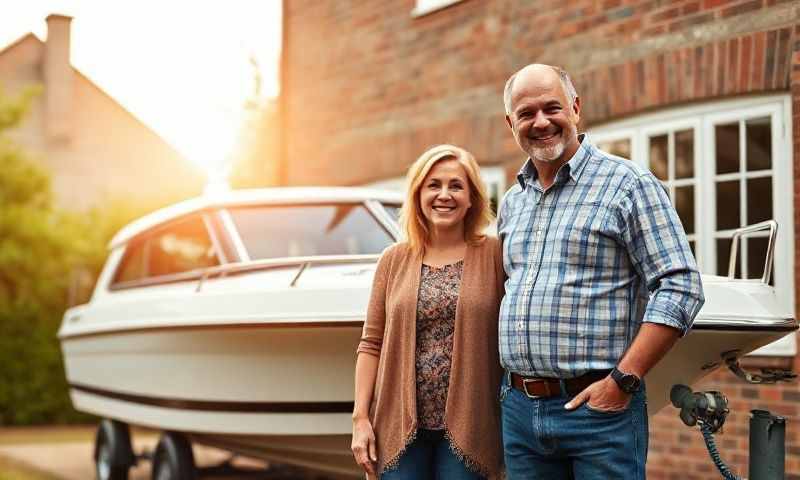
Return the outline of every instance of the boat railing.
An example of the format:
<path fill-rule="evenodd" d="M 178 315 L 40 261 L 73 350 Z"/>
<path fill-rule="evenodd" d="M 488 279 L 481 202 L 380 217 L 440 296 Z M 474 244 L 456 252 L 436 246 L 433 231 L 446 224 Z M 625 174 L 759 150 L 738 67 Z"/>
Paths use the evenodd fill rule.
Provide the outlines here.
<path fill-rule="evenodd" d="M 778 228 L 778 224 L 774 219 L 766 221 L 740 228 L 735 230 L 732 236 L 731 255 L 730 253 L 728 278 L 732 280 L 735 276 L 737 256 L 740 238 L 758 232 L 769 229 L 769 233 L 767 250 L 763 274 L 760 280 L 763 284 L 768 284 L 770 280 L 772 271 L 774 251 Z"/>
<path fill-rule="evenodd" d="M 374 262 L 381 256 L 377 254 L 363 254 L 361 255 L 336 255 L 289 257 L 270 259 L 263 259 L 224 264 L 206 269 L 199 279 L 196 291 L 200 292 L 206 280 L 216 277 L 224 277 L 228 275 L 254 271 L 297 266 L 298 270 L 289 285 L 294 287 L 300 277 L 309 266 L 316 265 L 333 265 Z"/>

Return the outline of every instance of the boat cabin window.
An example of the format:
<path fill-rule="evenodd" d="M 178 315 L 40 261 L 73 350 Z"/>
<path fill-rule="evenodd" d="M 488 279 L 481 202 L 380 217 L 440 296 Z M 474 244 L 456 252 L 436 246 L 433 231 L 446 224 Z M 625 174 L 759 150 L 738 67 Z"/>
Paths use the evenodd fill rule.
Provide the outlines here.
<path fill-rule="evenodd" d="M 146 242 L 141 239 L 137 239 L 132 241 L 126 246 L 126 250 L 123 258 L 118 268 L 113 281 L 114 284 L 137 281 L 143 279 L 146 275 L 145 264 Z"/>
<path fill-rule="evenodd" d="M 115 275 L 113 285 L 175 275 L 219 265 L 219 261 L 204 222 L 200 216 L 193 217 L 175 222 L 132 241 L 126 249 L 125 254 Z"/>
<path fill-rule="evenodd" d="M 149 241 L 148 260 L 148 276 L 158 276 L 175 274 L 220 265 L 206 227 L 201 217 L 197 216 L 167 227 L 153 235 Z"/>
<path fill-rule="evenodd" d="M 231 208 L 229 212 L 251 260 L 303 256 L 336 255 L 378 254 L 393 243 L 393 239 L 383 226 L 367 209 L 363 204 L 352 203 L 346 204 L 301 205 L 289 206 L 263 206 Z"/>
<path fill-rule="evenodd" d="M 401 205 L 397 204 L 393 204 L 383 203 L 382 205 L 392 218 L 395 222 L 399 222 L 400 213 L 401 209 Z"/>

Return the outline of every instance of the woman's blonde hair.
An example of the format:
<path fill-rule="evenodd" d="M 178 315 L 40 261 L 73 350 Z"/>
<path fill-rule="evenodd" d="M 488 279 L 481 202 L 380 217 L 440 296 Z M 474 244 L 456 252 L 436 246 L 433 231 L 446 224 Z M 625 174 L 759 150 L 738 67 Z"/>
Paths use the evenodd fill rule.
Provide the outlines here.
<path fill-rule="evenodd" d="M 430 237 L 430 231 L 420 205 L 420 192 L 424 181 L 430 171 L 437 162 L 449 159 L 455 159 L 465 169 L 470 189 L 470 206 L 464 219 L 464 236 L 467 243 L 476 244 L 484 238 L 483 230 L 491 223 L 493 216 L 484 184 L 480 177 L 480 169 L 473 155 L 463 148 L 446 144 L 442 144 L 431 148 L 423 153 L 410 167 L 407 174 L 407 188 L 406 199 L 401 211 L 400 224 L 406 239 L 413 250 L 424 251 Z"/>

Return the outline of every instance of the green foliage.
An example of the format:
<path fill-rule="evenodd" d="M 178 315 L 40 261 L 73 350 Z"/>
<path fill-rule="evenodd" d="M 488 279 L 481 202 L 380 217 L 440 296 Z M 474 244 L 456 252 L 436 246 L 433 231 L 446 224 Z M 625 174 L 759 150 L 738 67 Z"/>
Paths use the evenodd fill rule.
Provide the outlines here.
<path fill-rule="evenodd" d="M 6 136 L 22 119 L 35 90 L 28 90 L 16 98 L 6 97 L 0 89 L 0 425 L 22 425 L 87 421 L 88 417 L 74 411 L 71 407 L 59 345 L 56 335 L 67 301 L 70 285 L 76 271 L 85 272 L 91 286 L 104 262 L 107 244 L 114 232 L 131 219 L 142 214 L 144 208 L 128 206 L 120 201 L 109 201 L 103 208 L 83 213 L 70 213 L 54 208 L 48 174 L 34 164 L 26 153 Z"/>

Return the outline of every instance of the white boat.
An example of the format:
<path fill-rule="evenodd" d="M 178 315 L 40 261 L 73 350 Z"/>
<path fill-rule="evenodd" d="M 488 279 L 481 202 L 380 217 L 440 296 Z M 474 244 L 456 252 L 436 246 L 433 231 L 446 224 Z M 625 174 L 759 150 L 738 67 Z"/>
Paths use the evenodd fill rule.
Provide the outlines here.
<path fill-rule="evenodd" d="M 148 426 L 165 432 L 153 457 L 153 478 L 160 480 L 194 478 L 190 443 L 220 447 L 244 455 L 311 468 L 339 477 L 360 475 L 349 451 L 355 357 L 378 253 L 398 238 L 396 216 L 402 197 L 396 193 L 354 188 L 282 188 L 231 192 L 184 202 L 143 217 L 122 229 L 110 243 L 110 254 L 89 303 L 67 310 L 59 334 L 74 408 L 103 417 L 95 443 L 98 478 L 123 479 L 134 460 L 126 425 Z M 651 415 L 669 403 L 669 388 L 676 383 L 690 384 L 719 366 L 726 351 L 735 359 L 798 328 L 796 320 L 779 308 L 773 288 L 765 281 L 703 276 L 707 300 L 692 329 L 646 379 Z"/>

